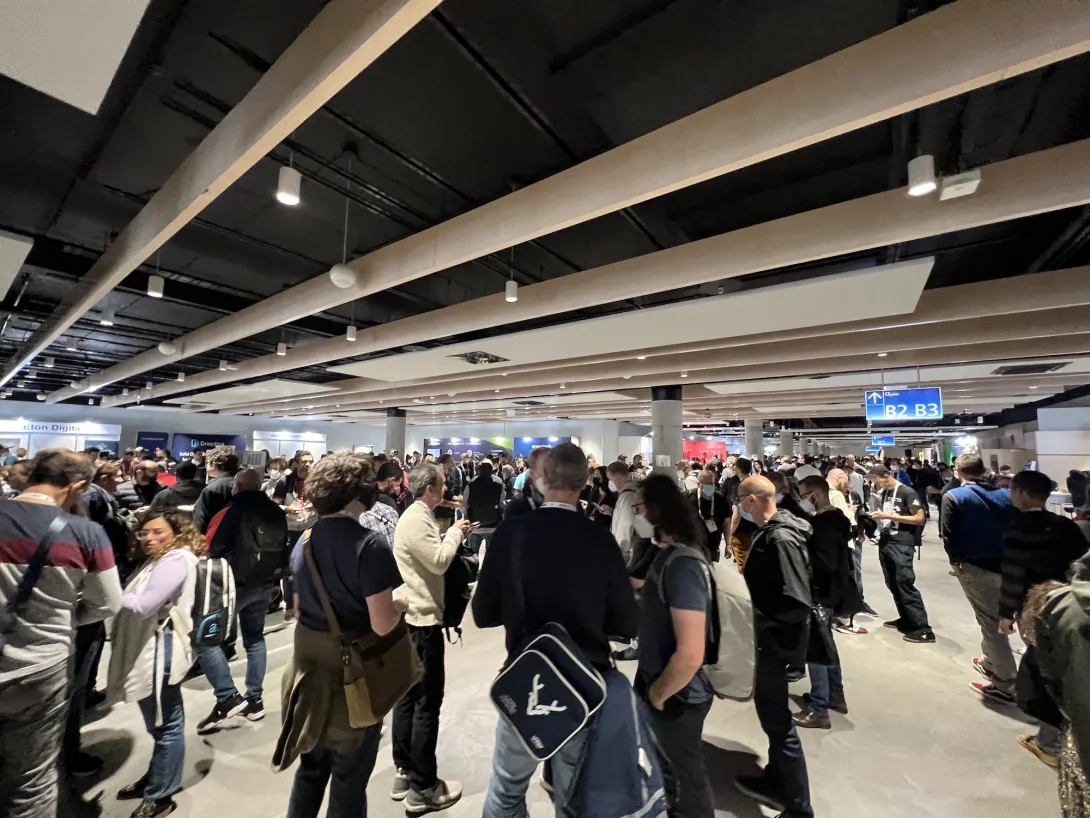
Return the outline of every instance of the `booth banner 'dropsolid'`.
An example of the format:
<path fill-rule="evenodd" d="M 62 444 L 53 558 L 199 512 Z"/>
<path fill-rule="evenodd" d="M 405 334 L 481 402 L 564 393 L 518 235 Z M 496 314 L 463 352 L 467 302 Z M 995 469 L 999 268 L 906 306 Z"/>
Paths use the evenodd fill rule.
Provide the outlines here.
<path fill-rule="evenodd" d="M 172 440 L 171 453 L 178 461 L 192 457 L 193 453 L 197 451 L 206 451 L 222 445 L 231 446 L 237 451 L 241 452 L 247 448 L 247 437 L 243 435 L 216 435 L 180 433 L 174 433 Z"/>

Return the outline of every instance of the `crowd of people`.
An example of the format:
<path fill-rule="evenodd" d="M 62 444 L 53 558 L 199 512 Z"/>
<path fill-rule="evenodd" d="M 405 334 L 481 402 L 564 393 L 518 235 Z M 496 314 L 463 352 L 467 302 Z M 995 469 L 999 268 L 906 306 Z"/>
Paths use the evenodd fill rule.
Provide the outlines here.
<path fill-rule="evenodd" d="M 857 618 L 877 616 L 863 594 L 862 559 L 872 541 L 897 617 L 881 623 L 917 646 L 936 642 L 913 565 L 926 521 L 934 514 L 949 563 L 981 630 L 981 655 L 967 662 L 972 690 L 995 705 L 1021 707 L 1040 727 L 1017 741 L 1058 773 L 1064 818 L 1090 817 L 1090 478 L 1080 471 L 1068 476 L 1075 518 L 1045 510 L 1055 484 L 1039 471 L 991 474 L 978 454 L 962 454 L 953 464 L 841 457 L 693 459 L 653 470 L 640 455 L 601 465 L 567 442 L 523 457 L 333 452 L 266 458 L 263 468 L 242 468 L 238 454 L 225 446 L 177 462 L 169 451 L 111 453 L 57 449 L 3 456 L 0 513 L 0 816 L 54 818 L 66 777 L 98 775 L 103 762 L 81 745 L 80 728 L 89 708 L 137 703 L 153 747 L 147 772 L 116 795 L 136 802 L 132 818 L 162 818 L 174 811 L 185 760 L 183 680 L 203 673 L 216 700 L 196 732 L 211 736 L 234 720 L 264 719 L 265 619 L 280 610 L 295 626 L 293 656 L 285 671 L 273 770 L 294 769 L 288 818 L 315 818 L 326 801 L 330 816 L 366 815 L 368 785 L 388 715 L 395 775 L 390 795 L 410 816 L 445 810 L 461 800 L 462 784 L 440 776 L 436 753 L 446 681 L 446 647 L 468 612 L 480 628 L 504 628 L 508 670 L 519 664 L 532 640 L 556 639 L 608 693 L 596 716 L 573 727 L 546 760 L 544 784 L 563 815 L 591 814 L 591 804 L 631 802 L 620 814 L 711 817 L 715 807 L 702 742 L 704 724 L 719 691 L 712 667 L 727 660 L 718 599 L 734 577 L 743 586 L 756 623 L 751 697 L 769 746 L 763 773 L 734 781 L 741 793 L 789 818 L 814 816 L 800 729 L 830 730 L 849 707 L 834 634 L 866 635 Z M 543 757 L 500 696 L 492 775 L 482 811 L 486 818 L 525 816 L 527 791 Z M 535 675 L 527 715 L 550 719 L 567 709 L 553 695 L 551 705 Z M 244 690 L 237 689 L 228 667 L 240 635 L 246 662 Z M 803 709 L 792 713 L 788 685 L 809 675 Z M 1028 645 L 1019 663 L 1009 641 L 1016 629 Z M 635 661 L 632 686 L 615 668 Z M 627 692 L 643 706 L 616 707 Z M 655 736 L 645 751 L 641 730 Z"/>

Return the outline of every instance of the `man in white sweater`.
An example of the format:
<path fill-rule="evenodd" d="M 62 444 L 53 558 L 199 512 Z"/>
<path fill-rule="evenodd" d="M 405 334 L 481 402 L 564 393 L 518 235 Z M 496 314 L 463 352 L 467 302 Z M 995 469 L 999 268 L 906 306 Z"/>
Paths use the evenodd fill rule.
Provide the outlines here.
<path fill-rule="evenodd" d="M 444 498 L 445 474 L 442 468 L 430 463 L 422 463 L 408 474 L 409 489 L 415 500 L 399 519 L 394 535 L 394 555 L 404 583 L 394 595 L 407 603 L 406 622 L 423 667 L 423 678 L 398 703 L 394 711 L 392 729 L 392 748 L 396 772 L 391 798 L 405 802 L 406 813 L 413 815 L 442 810 L 452 806 L 461 798 L 462 786 L 459 782 L 445 782 L 437 776 L 436 749 L 445 682 L 443 618 L 444 598 L 444 574 L 456 555 L 470 527 L 466 520 L 454 523 L 442 537 L 433 510 Z"/>

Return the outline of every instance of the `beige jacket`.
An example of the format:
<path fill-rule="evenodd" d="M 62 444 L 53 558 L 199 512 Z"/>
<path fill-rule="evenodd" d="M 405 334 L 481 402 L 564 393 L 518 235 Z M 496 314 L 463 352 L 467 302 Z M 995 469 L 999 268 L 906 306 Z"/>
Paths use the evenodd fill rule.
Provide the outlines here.
<path fill-rule="evenodd" d="M 404 513 L 398 522 L 394 537 L 394 555 L 404 584 L 394 591 L 395 598 L 405 599 L 408 603 L 405 621 L 411 626 L 424 627 L 442 624 L 444 601 L 444 574 L 454 558 L 463 540 L 463 533 L 453 525 L 444 537 L 440 537 L 439 529 L 433 513 L 423 501 L 415 501 Z"/>

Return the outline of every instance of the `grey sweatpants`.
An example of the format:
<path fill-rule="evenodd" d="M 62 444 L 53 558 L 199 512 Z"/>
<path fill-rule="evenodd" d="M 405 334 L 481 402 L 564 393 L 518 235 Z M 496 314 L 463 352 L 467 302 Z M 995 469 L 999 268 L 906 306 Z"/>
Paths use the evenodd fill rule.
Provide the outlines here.
<path fill-rule="evenodd" d="M 965 595 L 973 610 L 982 634 L 983 669 L 989 672 L 996 687 L 1007 693 L 1013 694 L 1017 670 L 1015 661 L 1008 636 L 999 633 L 999 604 L 1001 575 L 967 563 L 955 563 L 953 567 Z"/>
<path fill-rule="evenodd" d="M 0 816 L 7 818 L 56 818 L 58 811 L 58 783 L 57 760 L 63 737 L 68 703 L 69 680 L 67 663 L 63 663 L 43 677 L 6 687 L 0 691 Z"/>

